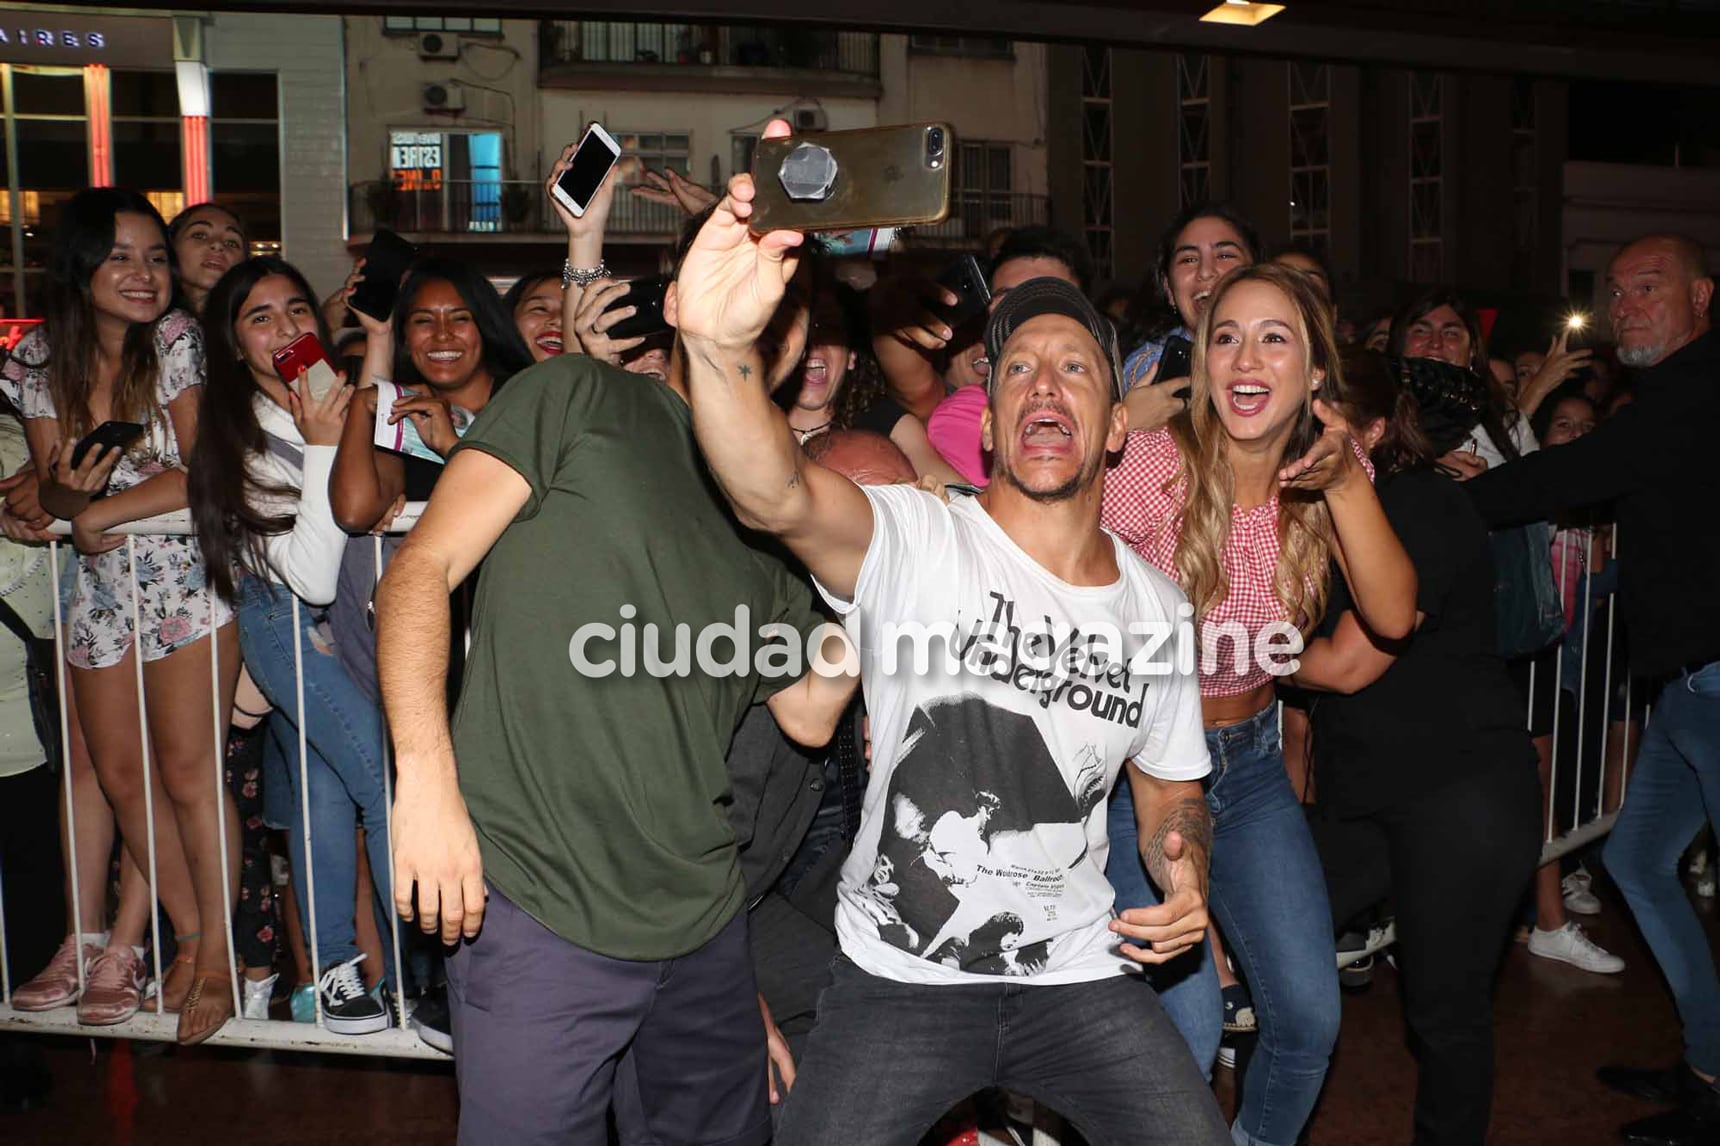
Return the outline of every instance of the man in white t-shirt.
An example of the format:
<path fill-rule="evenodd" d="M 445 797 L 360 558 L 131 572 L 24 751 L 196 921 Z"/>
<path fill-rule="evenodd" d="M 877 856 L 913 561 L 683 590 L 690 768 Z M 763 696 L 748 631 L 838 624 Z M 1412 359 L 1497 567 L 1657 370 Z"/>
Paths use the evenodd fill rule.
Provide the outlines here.
<path fill-rule="evenodd" d="M 1046 278 L 1017 286 L 992 314 L 985 337 L 994 366 L 983 430 L 994 478 L 984 494 L 947 503 L 909 486 L 862 488 L 806 459 L 765 390 L 755 343 L 793 271 L 796 234 L 749 235 L 752 179 L 738 175 L 686 258 L 677 289 L 695 432 L 713 472 L 744 524 L 778 535 L 808 565 L 857 646 L 874 747 L 862 825 L 843 873 L 837 925 L 842 947 L 778 1135 L 783 1145 L 916 1142 L 952 1105 L 987 1086 L 1026 1093 L 1064 1114 L 1094 1146 L 1118 1143 L 1220 1144 L 1231 1140 L 1208 1087 L 1156 999 L 1125 972 L 1172 959 L 1204 934 L 1210 822 L 1199 781 L 1209 770 L 1196 679 L 1176 662 L 1183 593 L 1099 527 L 1103 465 L 1125 436 L 1114 330 L 1073 286 Z M 1165 894 L 1165 904 L 1112 917 L 1104 797 L 1126 764 L 1135 796 L 1143 861 Z"/>

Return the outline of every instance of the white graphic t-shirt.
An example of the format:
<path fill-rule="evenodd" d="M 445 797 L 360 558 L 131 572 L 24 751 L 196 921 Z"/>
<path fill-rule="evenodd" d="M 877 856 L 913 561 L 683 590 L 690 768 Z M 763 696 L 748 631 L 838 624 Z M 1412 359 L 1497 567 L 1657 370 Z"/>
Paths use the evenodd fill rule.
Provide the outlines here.
<path fill-rule="evenodd" d="M 909 486 L 866 487 L 876 523 L 851 602 L 824 595 L 842 615 L 859 654 L 873 752 L 862 823 L 842 876 L 836 926 L 844 953 L 867 973 L 911 983 L 995 982 L 999 975 L 1048 984 L 1086 981 L 1137 968 L 1108 929 L 1114 892 L 1103 873 L 1107 856 L 1106 799 L 1125 760 L 1165 780 L 1196 780 L 1210 771 L 1191 647 L 1182 591 L 1117 541 L 1118 581 L 1108 586 L 1079 588 L 1054 577 L 1014 543 L 973 498 L 948 503 Z"/>

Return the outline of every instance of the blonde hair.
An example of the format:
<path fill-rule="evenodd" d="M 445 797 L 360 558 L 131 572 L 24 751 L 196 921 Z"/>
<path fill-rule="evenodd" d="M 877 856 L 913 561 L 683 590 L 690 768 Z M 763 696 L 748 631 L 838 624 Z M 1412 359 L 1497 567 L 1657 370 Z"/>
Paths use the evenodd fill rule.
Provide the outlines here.
<path fill-rule="evenodd" d="M 1218 417 L 1205 361 L 1213 322 L 1227 293 L 1243 283 L 1262 282 L 1279 290 L 1294 306 L 1308 378 L 1321 371 L 1321 399 L 1337 405 L 1342 399 L 1342 377 L 1330 309 L 1301 272 L 1266 262 L 1237 270 L 1222 279 L 1198 325 L 1194 341 L 1189 409 L 1168 425 L 1182 457 L 1178 474 L 1170 484 L 1184 490 L 1175 553 L 1176 575 L 1202 620 L 1231 593 L 1222 557 L 1230 532 L 1236 482 L 1229 458 L 1230 437 Z M 1329 511 L 1320 493 L 1283 488 L 1279 492 L 1278 531 L 1282 543 L 1272 589 L 1287 618 L 1306 634 L 1319 622 L 1328 600 L 1330 567 L 1335 545 Z M 1301 457 L 1319 437 L 1322 429 L 1312 412 L 1312 384 L 1276 467 Z"/>

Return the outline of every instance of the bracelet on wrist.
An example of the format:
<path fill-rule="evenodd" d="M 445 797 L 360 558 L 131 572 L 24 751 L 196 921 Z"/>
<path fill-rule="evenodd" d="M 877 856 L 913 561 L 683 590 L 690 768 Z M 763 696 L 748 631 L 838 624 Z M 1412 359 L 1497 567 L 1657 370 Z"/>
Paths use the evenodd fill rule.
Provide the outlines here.
<path fill-rule="evenodd" d="M 585 287 L 596 281 L 609 277 L 610 273 L 604 260 L 600 258 L 596 266 L 589 268 L 575 267 L 570 260 L 564 260 L 562 271 L 562 281 L 564 289 L 570 286 Z"/>

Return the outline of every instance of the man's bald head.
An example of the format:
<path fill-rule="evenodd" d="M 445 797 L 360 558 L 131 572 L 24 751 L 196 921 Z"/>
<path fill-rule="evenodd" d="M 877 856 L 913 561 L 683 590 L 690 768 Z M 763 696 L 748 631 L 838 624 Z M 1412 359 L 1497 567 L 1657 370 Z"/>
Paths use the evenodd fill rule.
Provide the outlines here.
<path fill-rule="evenodd" d="M 1704 248 L 1689 237 L 1675 234 L 1660 234 L 1641 237 L 1622 248 L 1612 260 L 1607 271 L 1608 307 L 1621 363 L 1637 368 L 1655 365 L 1708 331 L 1714 284 L 1708 272 Z"/>
<path fill-rule="evenodd" d="M 881 485 L 911 483 L 917 481 L 917 474 L 908 458 L 889 438 L 871 431 L 849 429 L 832 431 L 817 435 L 806 442 L 804 449 L 808 458 L 847 477 L 858 485 Z"/>

